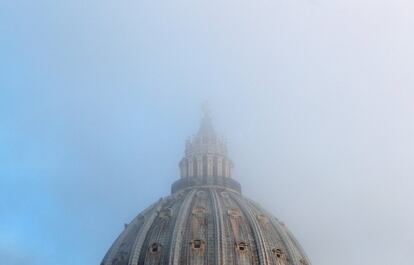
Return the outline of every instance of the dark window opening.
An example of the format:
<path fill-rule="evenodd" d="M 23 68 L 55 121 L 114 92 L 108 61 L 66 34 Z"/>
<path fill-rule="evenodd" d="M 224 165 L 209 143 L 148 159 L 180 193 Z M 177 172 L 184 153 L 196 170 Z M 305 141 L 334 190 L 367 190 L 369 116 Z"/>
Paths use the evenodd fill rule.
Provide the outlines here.
<path fill-rule="evenodd" d="M 281 258 L 283 254 L 283 251 L 281 249 L 277 248 L 278 249 L 272 249 L 272 252 L 279 258 Z"/>
<path fill-rule="evenodd" d="M 194 239 L 193 244 L 194 249 L 200 249 L 202 244 L 201 240 L 195 240 Z"/>
<path fill-rule="evenodd" d="M 159 252 L 160 246 L 159 248 L 159 244 L 155 243 L 154 243 L 153 244 L 152 243 L 150 247 L 150 251 L 151 253 L 155 253 Z"/>
<path fill-rule="evenodd" d="M 246 251 L 247 249 L 247 244 L 244 242 L 240 242 L 238 245 L 238 250 L 241 251 Z"/>

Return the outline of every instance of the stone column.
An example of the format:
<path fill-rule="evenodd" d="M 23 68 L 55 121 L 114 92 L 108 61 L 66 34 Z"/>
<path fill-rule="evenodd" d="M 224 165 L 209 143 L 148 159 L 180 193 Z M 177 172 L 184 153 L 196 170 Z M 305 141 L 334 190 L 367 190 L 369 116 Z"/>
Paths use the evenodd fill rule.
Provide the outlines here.
<path fill-rule="evenodd" d="M 193 177 L 194 175 L 194 165 L 193 158 L 190 158 L 188 161 L 188 175 L 186 176 L 190 177 Z"/>
<path fill-rule="evenodd" d="M 200 178 L 203 174 L 203 169 L 202 158 L 201 156 L 197 156 L 196 161 L 197 165 L 197 169 L 196 176 L 200 176 Z"/>
<path fill-rule="evenodd" d="M 183 159 L 180 164 L 181 176 L 181 178 L 184 178 L 188 176 L 188 163 L 187 159 Z"/>
<path fill-rule="evenodd" d="M 223 174 L 223 158 L 221 157 L 217 157 L 217 176 L 221 177 Z"/>
<path fill-rule="evenodd" d="M 230 164 L 228 160 L 226 159 L 225 158 L 224 171 L 224 177 L 229 177 L 230 175 Z"/>
<path fill-rule="evenodd" d="M 209 155 L 207 157 L 207 176 L 212 176 L 213 174 L 213 157 Z"/>

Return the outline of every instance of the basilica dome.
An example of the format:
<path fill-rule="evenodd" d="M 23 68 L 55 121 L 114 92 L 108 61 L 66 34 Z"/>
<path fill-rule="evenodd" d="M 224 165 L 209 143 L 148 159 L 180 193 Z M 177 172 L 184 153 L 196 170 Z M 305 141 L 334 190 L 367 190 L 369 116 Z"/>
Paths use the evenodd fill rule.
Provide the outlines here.
<path fill-rule="evenodd" d="M 228 158 L 226 143 L 217 136 L 211 124 L 210 116 L 206 113 L 202 120 L 200 128 L 197 134 L 187 141 L 184 156 L 180 163 L 181 178 L 172 184 L 171 195 L 161 199 L 140 213 L 128 224 L 109 250 L 102 261 L 101 265 L 217 265 L 254 265 L 310 265 L 308 258 L 297 241 L 285 225 L 253 201 L 242 195 L 240 184 L 232 178 L 232 172 L 233 162 Z"/>

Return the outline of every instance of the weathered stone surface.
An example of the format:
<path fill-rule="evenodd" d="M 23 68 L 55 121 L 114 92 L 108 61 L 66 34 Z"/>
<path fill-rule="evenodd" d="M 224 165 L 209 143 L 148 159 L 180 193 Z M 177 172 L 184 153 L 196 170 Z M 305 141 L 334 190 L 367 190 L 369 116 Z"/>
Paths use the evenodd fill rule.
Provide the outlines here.
<path fill-rule="evenodd" d="M 242 196 L 239 192 L 218 186 L 199 186 L 179 191 L 161 200 L 142 213 L 129 224 L 112 246 L 102 263 L 106 265 L 169 264 L 214 264 L 218 265 L 237 264 L 290 264 L 295 265 L 310 264 L 305 254 L 285 226 L 274 217 L 262 209 L 255 203 Z"/>

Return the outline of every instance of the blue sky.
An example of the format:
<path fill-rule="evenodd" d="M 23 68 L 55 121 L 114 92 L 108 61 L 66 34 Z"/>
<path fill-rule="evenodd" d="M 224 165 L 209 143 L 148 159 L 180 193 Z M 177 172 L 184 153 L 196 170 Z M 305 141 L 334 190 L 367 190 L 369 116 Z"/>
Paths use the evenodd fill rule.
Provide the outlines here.
<path fill-rule="evenodd" d="M 183 153 L 185 139 L 197 130 L 202 102 L 209 100 L 217 130 L 227 137 L 236 172 L 246 195 L 262 204 L 286 223 L 300 240 L 314 264 L 326 265 L 359 264 L 411 264 L 411 247 L 414 243 L 413 212 L 414 107 L 413 76 L 414 49 L 412 3 L 408 1 L 369 0 L 215 1 L 40 1 L 2 0 L 0 7 L 0 263 L 11 265 L 98 264 L 125 224 L 147 206 L 168 193 L 171 183 L 178 178 L 178 163 Z"/>

